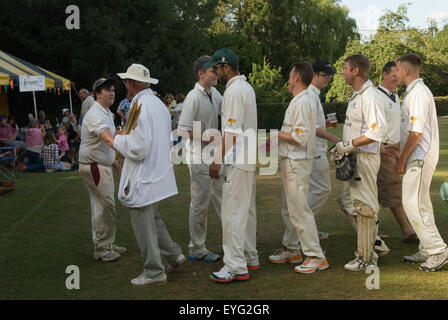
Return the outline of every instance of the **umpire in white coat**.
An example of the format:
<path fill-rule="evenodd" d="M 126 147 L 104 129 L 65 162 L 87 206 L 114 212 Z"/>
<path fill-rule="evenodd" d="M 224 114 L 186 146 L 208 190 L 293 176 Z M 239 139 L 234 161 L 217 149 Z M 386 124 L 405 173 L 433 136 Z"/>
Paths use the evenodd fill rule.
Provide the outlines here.
<path fill-rule="evenodd" d="M 144 270 L 140 276 L 132 280 L 131 284 L 139 286 L 166 282 L 167 278 L 164 265 L 161 258 L 161 254 L 165 256 L 168 263 L 171 267 L 177 267 L 187 261 L 180 248 L 171 238 L 158 212 L 158 205 L 160 201 L 178 193 L 173 167 L 170 157 L 170 148 L 171 120 L 167 109 L 161 100 L 154 95 L 153 91 L 149 88 L 150 84 L 157 84 L 158 80 L 150 77 L 149 69 L 141 65 L 133 64 L 128 69 L 126 73 L 119 73 L 118 76 L 124 80 L 127 89 L 134 97 L 132 104 L 138 100 L 141 109 L 136 128 L 127 135 L 117 133 L 113 141 L 113 147 L 125 158 L 119 188 L 118 197 L 123 205 L 130 208 L 132 226 L 143 258 Z"/>

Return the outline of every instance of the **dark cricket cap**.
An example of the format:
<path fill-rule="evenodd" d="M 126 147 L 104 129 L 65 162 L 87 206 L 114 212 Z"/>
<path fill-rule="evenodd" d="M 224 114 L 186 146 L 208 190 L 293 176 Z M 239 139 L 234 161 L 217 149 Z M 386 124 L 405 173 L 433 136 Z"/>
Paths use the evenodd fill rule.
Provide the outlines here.
<path fill-rule="evenodd" d="M 238 65 L 239 61 L 238 57 L 234 51 L 230 49 L 224 48 L 217 50 L 212 56 L 210 61 L 204 65 L 204 67 L 209 68 L 214 66 L 218 64 L 223 64 Z"/>
<path fill-rule="evenodd" d="M 328 75 L 333 75 L 337 72 L 335 70 L 329 62 L 319 60 L 315 62 L 314 62 L 312 66 L 314 74 L 315 73 L 322 72 Z"/>
<path fill-rule="evenodd" d="M 205 64 L 209 62 L 211 59 L 211 57 L 206 55 L 203 55 L 196 60 L 193 65 L 193 70 L 195 74 L 202 68 L 203 68 Z"/>
<path fill-rule="evenodd" d="M 93 85 L 92 90 L 94 93 L 98 87 L 107 85 L 108 84 L 115 84 L 116 81 L 114 79 L 110 78 L 101 78 L 97 80 L 96 80 Z"/>

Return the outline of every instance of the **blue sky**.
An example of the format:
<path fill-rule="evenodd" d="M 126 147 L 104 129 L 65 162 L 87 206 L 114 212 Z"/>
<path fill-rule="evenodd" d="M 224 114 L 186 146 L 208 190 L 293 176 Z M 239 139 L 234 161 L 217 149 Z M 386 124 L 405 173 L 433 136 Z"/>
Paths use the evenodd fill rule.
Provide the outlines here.
<path fill-rule="evenodd" d="M 418 28 L 425 28 L 428 26 L 427 19 L 430 17 L 434 18 L 439 24 L 441 26 L 448 24 L 448 0 L 411 0 L 407 1 L 397 0 L 341 0 L 341 4 L 347 6 L 349 9 L 349 15 L 357 21 L 358 28 L 362 34 L 367 35 L 372 32 L 363 32 L 363 30 L 376 30 L 378 23 L 378 18 L 385 13 L 383 12 L 387 9 L 394 11 L 402 4 L 411 2 L 412 4 L 408 6 L 408 14 L 410 26 Z"/>

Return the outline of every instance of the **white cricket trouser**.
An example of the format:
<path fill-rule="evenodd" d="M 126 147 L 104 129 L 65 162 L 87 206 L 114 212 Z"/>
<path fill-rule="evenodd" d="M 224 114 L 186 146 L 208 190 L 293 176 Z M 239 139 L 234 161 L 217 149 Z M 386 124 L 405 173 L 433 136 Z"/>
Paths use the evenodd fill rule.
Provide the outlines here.
<path fill-rule="evenodd" d="M 355 202 L 366 205 L 378 216 L 380 208 L 378 201 L 378 191 L 376 182 L 381 160 L 379 154 L 361 152 L 357 154 L 357 178 L 343 182 L 341 196 L 340 194 L 340 199 L 345 210 L 351 215 L 356 216 L 357 214 L 354 205 Z"/>
<path fill-rule="evenodd" d="M 140 208 L 130 208 L 131 222 L 139 248 L 141 252 L 144 268 L 144 273 L 147 277 L 154 278 L 165 272 L 165 267 L 162 261 L 161 254 L 166 257 L 168 263 L 174 265 L 174 264 L 181 253 L 181 250 L 177 243 L 173 241 L 158 211 L 158 207 L 159 203 L 155 203 L 148 206 Z"/>
<path fill-rule="evenodd" d="M 224 176 L 221 217 L 222 216 L 224 263 L 226 269 L 230 272 L 238 274 L 243 274 L 247 273 L 247 264 L 252 265 L 259 265 L 258 254 L 256 248 L 256 205 L 255 201 L 256 191 L 255 172 L 251 172 L 242 170 L 229 165 L 224 166 Z"/>
<path fill-rule="evenodd" d="M 323 155 L 318 158 L 314 158 L 312 168 L 310 179 L 310 183 L 308 195 L 308 203 L 315 216 L 317 216 L 322 208 L 325 204 L 329 197 L 331 193 L 331 188 L 330 167 L 326 155 Z"/>
<path fill-rule="evenodd" d="M 191 197 L 189 213 L 189 228 L 190 236 L 189 251 L 191 255 L 200 256 L 206 254 L 208 251 L 205 245 L 207 230 L 208 211 L 210 200 L 210 198 L 217 214 L 221 218 L 222 181 L 222 179 L 216 180 L 209 177 L 209 166 L 205 164 L 189 164 L 190 176 L 190 185 Z"/>
<path fill-rule="evenodd" d="M 112 167 L 98 164 L 81 164 L 80 162 L 79 167 L 80 175 L 83 179 L 90 195 L 92 232 L 92 235 L 94 246 L 100 248 L 108 245 L 114 243 L 116 231 L 116 213 L 114 195 L 114 184 Z"/>
<path fill-rule="evenodd" d="M 302 251 L 306 256 L 315 257 L 325 257 L 320 246 L 318 233 L 313 213 L 308 204 L 308 195 L 310 180 L 310 175 L 312 170 L 313 160 L 299 160 L 281 159 L 282 191 L 282 207 L 281 212 L 285 227 L 285 231 L 283 239 L 283 245 L 291 251 L 296 251 L 302 247 Z"/>
<path fill-rule="evenodd" d="M 428 256 L 442 253 L 447 247 L 440 234 L 436 226 L 432 204 L 430 197 L 430 185 L 434 171 L 435 170 L 422 161 L 417 160 L 407 164 L 405 176 L 403 176 L 402 203 L 410 223 L 417 235 L 420 241 L 419 249 L 421 254 Z"/>

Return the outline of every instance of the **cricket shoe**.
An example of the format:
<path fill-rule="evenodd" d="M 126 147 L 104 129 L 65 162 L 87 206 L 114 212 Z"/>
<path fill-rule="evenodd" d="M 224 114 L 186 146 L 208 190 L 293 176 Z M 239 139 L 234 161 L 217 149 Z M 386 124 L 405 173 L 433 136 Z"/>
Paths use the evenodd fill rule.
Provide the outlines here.
<path fill-rule="evenodd" d="M 440 269 L 446 264 L 448 264 L 448 247 L 444 252 L 436 255 L 430 255 L 426 261 L 420 265 L 419 269 L 423 271 L 436 271 Z"/>
<path fill-rule="evenodd" d="M 329 265 L 326 258 L 324 257 L 320 258 L 316 257 L 307 257 L 302 265 L 294 267 L 294 271 L 298 273 L 311 274 L 317 271 L 321 271 L 325 270 L 329 268 Z"/>
<path fill-rule="evenodd" d="M 215 262 L 219 261 L 220 257 L 220 256 L 210 251 L 207 251 L 206 253 L 200 256 L 194 255 L 195 254 L 190 254 L 188 255 L 188 259 L 191 261 L 213 262 Z"/>
<path fill-rule="evenodd" d="M 216 272 L 213 272 L 210 277 L 213 280 L 220 283 L 228 283 L 236 280 L 237 281 L 241 281 L 248 280 L 250 276 L 249 277 L 249 273 L 241 274 L 237 274 L 230 272 L 223 267 L 220 271 Z"/>
<path fill-rule="evenodd" d="M 148 277 L 143 273 L 139 276 L 131 280 L 131 284 L 135 286 L 142 286 L 158 284 L 163 284 L 167 282 L 167 277 L 166 273 L 163 273 L 157 277 L 153 278 Z"/>
<path fill-rule="evenodd" d="M 269 256 L 268 260 L 272 263 L 281 264 L 289 262 L 290 263 L 295 263 L 295 264 L 303 262 L 303 258 L 299 250 L 294 252 L 288 250 L 284 247 L 281 249 L 276 250 L 273 254 Z"/>
<path fill-rule="evenodd" d="M 105 262 L 111 262 L 117 260 L 120 256 L 120 254 L 113 249 L 113 244 L 110 244 L 100 248 L 96 247 L 94 249 L 94 259 L 97 260 L 101 260 Z"/>
<path fill-rule="evenodd" d="M 255 271 L 260 269 L 260 264 L 249 265 L 248 263 L 247 268 L 247 269 L 251 271 Z"/>
<path fill-rule="evenodd" d="M 428 258 L 427 256 L 423 255 L 419 252 L 416 253 L 410 256 L 404 256 L 402 259 L 404 263 L 413 263 L 411 264 L 418 263 L 424 263 Z"/>
<path fill-rule="evenodd" d="M 372 258 L 372 262 L 368 263 L 361 257 L 356 253 L 355 254 L 355 258 L 344 265 L 344 269 L 348 270 L 349 271 L 358 271 L 366 269 L 369 265 L 375 265 L 376 267 L 378 260 L 378 255 L 374 253 L 373 252 Z"/>
<path fill-rule="evenodd" d="M 127 252 L 127 250 L 125 247 L 121 247 L 114 244 L 112 244 L 112 250 L 121 255 Z M 96 260 L 100 260 L 101 257 L 100 256 L 101 249 L 99 247 L 95 246 L 94 247 L 94 259 Z"/>
<path fill-rule="evenodd" d="M 167 263 L 166 268 L 166 269 L 168 272 L 175 271 L 179 270 L 181 267 L 185 265 L 185 263 L 189 260 L 182 254 L 181 254 L 175 259 L 177 260 L 173 263 L 175 264 L 169 263 Z"/>

